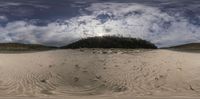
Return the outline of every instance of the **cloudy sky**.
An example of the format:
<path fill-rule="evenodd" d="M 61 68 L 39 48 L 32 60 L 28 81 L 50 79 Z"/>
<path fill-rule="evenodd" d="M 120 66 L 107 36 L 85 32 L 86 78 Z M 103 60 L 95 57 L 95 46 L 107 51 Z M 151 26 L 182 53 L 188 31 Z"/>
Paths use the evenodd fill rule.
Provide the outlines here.
<path fill-rule="evenodd" d="M 81 38 L 91 36 L 114 35 L 120 35 L 124 36 L 140 38 L 151 41 L 160 47 L 172 46 L 180 44 L 196 42 L 200 42 L 200 0 L 0 0 L 0 42 L 3 43 L 8 42 L 29 43 L 33 43 L 49 45 L 54 46 L 60 46 L 68 44 Z"/>

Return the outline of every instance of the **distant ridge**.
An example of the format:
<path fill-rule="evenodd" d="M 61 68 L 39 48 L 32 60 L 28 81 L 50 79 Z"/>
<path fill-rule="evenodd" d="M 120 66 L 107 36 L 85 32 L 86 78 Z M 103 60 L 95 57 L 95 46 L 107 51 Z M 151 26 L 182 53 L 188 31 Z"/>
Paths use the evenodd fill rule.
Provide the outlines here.
<path fill-rule="evenodd" d="M 125 48 L 134 49 L 138 48 L 151 49 L 156 49 L 157 47 L 152 43 L 148 41 L 136 38 L 127 37 L 115 36 L 104 36 L 100 37 L 96 36 L 98 37 L 91 37 L 85 38 L 70 44 L 66 46 L 60 47 L 64 49 L 67 48 L 75 49 L 80 48 Z"/>
<path fill-rule="evenodd" d="M 200 50 L 200 43 L 188 43 L 190 44 L 185 44 L 176 46 L 168 47 L 168 49 L 177 49 L 190 50 Z"/>
<path fill-rule="evenodd" d="M 135 49 L 139 48 L 148 49 L 157 49 L 157 47 L 152 43 L 148 41 L 136 38 L 125 37 L 113 36 L 103 36 L 101 37 L 91 37 L 85 38 L 70 44 L 65 46 L 60 47 L 56 47 L 48 46 L 37 44 L 32 44 L 14 43 L 0 43 L 0 52 L 21 51 L 39 51 L 55 49 L 69 49 L 86 48 L 120 48 Z"/>
<path fill-rule="evenodd" d="M 35 44 L 29 44 L 15 43 L 0 43 L 0 51 L 30 51 L 45 50 L 54 49 L 57 47 L 43 46 L 45 45 Z"/>

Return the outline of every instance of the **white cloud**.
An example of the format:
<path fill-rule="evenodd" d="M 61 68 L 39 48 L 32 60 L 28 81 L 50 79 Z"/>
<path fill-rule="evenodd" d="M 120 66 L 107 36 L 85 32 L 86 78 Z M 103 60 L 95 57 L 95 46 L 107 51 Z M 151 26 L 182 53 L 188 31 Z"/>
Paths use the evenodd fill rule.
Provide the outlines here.
<path fill-rule="evenodd" d="M 67 44 L 73 41 L 84 37 L 91 36 L 114 35 L 121 34 L 119 35 L 128 36 L 142 38 L 151 41 L 161 47 L 166 46 L 175 45 L 190 42 L 198 42 L 200 39 L 200 30 L 199 26 L 194 25 L 190 24 L 188 20 L 183 17 L 175 17 L 171 16 L 164 12 L 162 12 L 157 8 L 138 4 L 132 3 L 94 3 L 89 7 L 84 9 L 93 13 L 89 15 L 85 14 L 81 16 L 74 17 L 61 23 L 56 22 L 50 23 L 46 26 L 37 26 L 27 22 L 23 21 L 10 22 L 4 27 L 0 27 L 1 34 L 0 35 L 0 42 L 18 42 L 33 43 L 37 43 L 51 45 L 55 45 L 59 46 Z M 179 19 L 179 21 L 176 20 Z"/>
<path fill-rule="evenodd" d="M 89 27 L 89 29 L 83 29 L 80 25 L 78 30 L 85 30 L 89 31 L 89 33 L 94 35 L 111 34 L 119 34 L 125 36 L 137 37 L 149 40 L 161 47 L 164 46 L 169 46 L 174 45 L 191 42 L 198 42 L 200 38 L 200 32 L 198 32 L 200 29 L 199 27 L 189 23 L 189 21 L 183 17 L 177 17 L 171 16 L 165 12 L 161 12 L 158 8 L 141 5 L 132 3 L 96 3 L 85 9 L 94 13 L 88 17 L 90 18 L 84 18 L 83 20 L 83 16 L 79 17 L 74 20 L 80 20 L 87 24 L 81 25 L 84 27 Z M 108 18 L 106 22 L 101 23 L 101 20 L 95 20 L 96 17 L 100 15 L 104 15 L 107 14 L 103 19 Z M 107 29 L 111 30 L 109 32 L 105 31 Z M 77 32 L 81 32 L 83 31 L 79 31 Z M 73 21 L 76 23 L 78 22 Z"/>
<path fill-rule="evenodd" d="M 40 8 L 47 9 L 51 7 L 47 5 L 38 4 L 27 2 L 28 3 L 16 2 L 7 2 L 3 1 L 2 3 L 0 0 L 0 7 L 4 7 L 5 9 L 9 9 L 8 8 L 13 6 L 18 7 L 22 6 L 20 5 L 25 5 L 32 6 L 36 8 Z"/>
<path fill-rule="evenodd" d="M 20 6 L 21 4 L 22 3 L 10 2 L 1 2 L 0 7 L 15 6 Z"/>
<path fill-rule="evenodd" d="M 0 22 L 3 21 L 8 21 L 8 18 L 5 16 L 0 16 Z"/>

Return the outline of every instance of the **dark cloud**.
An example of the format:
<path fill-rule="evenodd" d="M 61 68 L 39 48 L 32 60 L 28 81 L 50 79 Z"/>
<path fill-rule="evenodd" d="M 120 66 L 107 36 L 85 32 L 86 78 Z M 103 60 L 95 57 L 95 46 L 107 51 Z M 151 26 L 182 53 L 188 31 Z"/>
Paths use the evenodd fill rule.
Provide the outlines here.
<path fill-rule="evenodd" d="M 196 42 L 200 41 L 200 36 L 199 32 L 200 24 L 200 0 L 0 0 L 0 32 L 3 34 L 0 34 L 0 42 L 11 42 L 34 43 L 38 43 L 58 46 L 63 45 L 83 37 L 90 36 L 102 35 L 111 34 L 120 34 L 125 36 L 140 37 L 151 41 L 155 43 L 160 46 L 167 46 L 190 42 Z"/>

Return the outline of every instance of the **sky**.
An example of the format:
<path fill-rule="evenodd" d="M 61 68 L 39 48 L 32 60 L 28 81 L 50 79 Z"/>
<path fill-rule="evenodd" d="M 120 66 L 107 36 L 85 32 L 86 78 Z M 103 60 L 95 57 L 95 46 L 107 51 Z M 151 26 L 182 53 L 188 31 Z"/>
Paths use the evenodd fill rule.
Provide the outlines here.
<path fill-rule="evenodd" d="M 52 46 L 63 46 L 78 40 L 82 38 L 95 36 L 112 35 L 118 35 L 127 37 L 131 37 L 144 39 L 150 41 L 155 44 L 159 47 L 165 47 L 189 43 L 196 43 L 200 42 L 200 0 L 0 0 L 0 42 L 3 43 L 11 42 L 31 44 L 40 44 Z"/>

